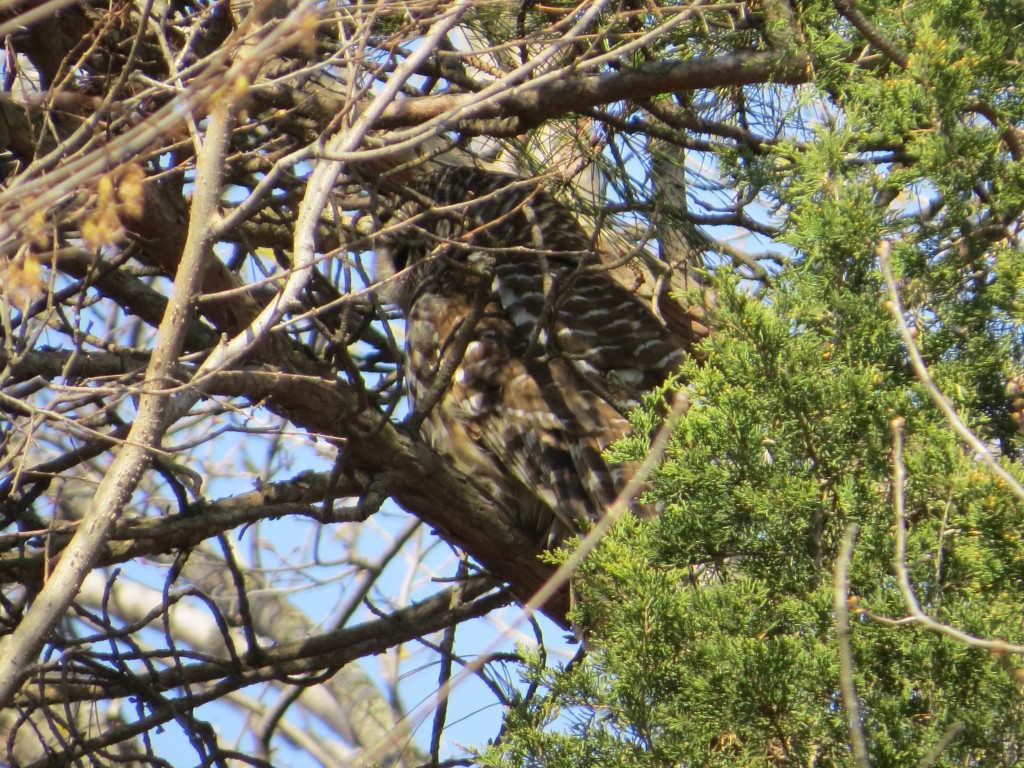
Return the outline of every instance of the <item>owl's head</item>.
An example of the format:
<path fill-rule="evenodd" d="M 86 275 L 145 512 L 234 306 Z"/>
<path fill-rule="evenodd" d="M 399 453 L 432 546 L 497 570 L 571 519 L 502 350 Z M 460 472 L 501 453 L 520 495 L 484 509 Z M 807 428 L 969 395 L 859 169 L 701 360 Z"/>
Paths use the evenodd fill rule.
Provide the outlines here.
<path fill-rule="evenodd" d="M 544 258 L 573 264 L 594 259 L 592 240 L 567 209 L 535 181 L 467 166 L 442 167 L 413 180 L 391 197 L 390 212 L 381 216 L 382 228 L 377 249 L 377 279 L 407 286 L 389 288 L 388 300 L 402 305 L 409 296 L 409 287 L 419 284 L 425 274 L 430 273 L 452 279 L 486 270 L 494 261 Z"/>

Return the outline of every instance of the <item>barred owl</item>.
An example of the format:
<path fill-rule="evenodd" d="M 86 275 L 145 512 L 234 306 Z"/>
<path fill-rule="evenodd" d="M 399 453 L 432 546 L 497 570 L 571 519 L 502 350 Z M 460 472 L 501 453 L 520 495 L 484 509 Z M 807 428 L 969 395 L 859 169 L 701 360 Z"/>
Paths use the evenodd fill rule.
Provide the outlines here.
<path fill-rule="evenodd" d="M 634 294 L 612 279 L 601 263 L 592 241 L 569 210 L 532 181 L 472 168 L 452 167 L 422 177 L 408 185 L 411 199 L 399 208 L 381 252 L 398 270 L 408 267 L 398 301 L 407 317 L 405 373 L 412 405 L 426 411 L 421 433 L 456 469 L 470 476 L 542 546 L 555 546 L 602 516 L 635 471 L 634 465 L 609 465 L 602 456 L 611 443 L 631 430 L 626 411 L 637 404 L 640 394 L 662 383 L 682 362 L 690 342 L 668 331 Z"/>

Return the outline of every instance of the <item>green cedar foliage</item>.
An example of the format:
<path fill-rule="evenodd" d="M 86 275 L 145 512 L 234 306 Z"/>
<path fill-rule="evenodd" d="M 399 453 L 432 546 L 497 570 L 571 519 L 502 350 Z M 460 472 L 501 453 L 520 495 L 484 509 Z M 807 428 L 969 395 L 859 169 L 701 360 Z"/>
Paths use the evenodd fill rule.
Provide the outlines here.
<path fill-rule="evenodd" d="M 1024 263 L 1015 234 L 1024 206 L 1024 166 L 1019 158 L 1024 92 L 1016 85 L 1024 58 L 1024 8 L 1019 3 L 925 0 L 909 4 L 864 3 L 859 9 L 905 61 L 852 64 L 865 41 L 829 2 L 804 3 L 796 12 L 815 62 L 816 90 L 789 114 L 790 125 L 814 110 L 798 141 L 780 143 L 769 158 L 721 157 L 737 186 L 755 184 L 777 204 L 794 258 L 757 297 L 733 280 L 720 277 L 705 363 L 688 365 L 682 379 L 692 402 L 649 486 L 665 515 L 651 524 L 624 519 L 587 561 L 578 582 L 577 622 L 588 629 L 593 650 L 580 663 L 549 670 L 532 657 L 524 674 L 540 691 L 510 711 L 501 742 L 480 757 L 483 764 L 548 767 L 854 765 L 840 685 L 833 574 L 841 537 L 851 522 L 860 525 L 849 576 L 855 686 L 870 759 L 877 766 L 918 766 L 945 735 L 952 737 L 933 761 L 941 765 L 1008 766 L 1022 761 L 1024 659 L 951 640 L 903 619 L 908 613 L 894 576 L 893 419 L 904 419 L 908 566 L 920 606 L 933 618 L 982 638 L 1024 643 L 1024 505 L 971 455 L 917 381 L 887 304 L 874 246 L 887 238 L 906 316 L 934 379 L 965 420 L 1017 477 L 1020 439 L 1011 418 L 1005 385 L 1020 375 Z M 620 458 L 643 458 L 660 410 L 655 398 L 635 417 L 638 435 L 615 449 Z"/>

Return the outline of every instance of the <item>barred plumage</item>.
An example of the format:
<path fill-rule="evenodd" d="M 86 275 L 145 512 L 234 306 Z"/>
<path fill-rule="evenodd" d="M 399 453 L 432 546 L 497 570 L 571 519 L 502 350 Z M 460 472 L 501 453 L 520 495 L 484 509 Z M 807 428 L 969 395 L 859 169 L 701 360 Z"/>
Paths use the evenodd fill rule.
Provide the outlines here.
<path fill-rule="evenodd" d="M 459 470 L 471 476 L 545 546 L 554 545 L 600 518 L 636 469 L 629 465 L 608 466 L 601 453 L 631 429 L 624 410 L 636 405 L 640 394 L 662 383 L 682 362 L 688 342 L 669 332 L 639 300 L 604 271 L 591 239 L 568 209 L 533 182 L 472 168 L 452 167 L 422 177 L 409 185 L 415 200 L 402 206 L 391 224 L 402 223 L 381 251 L 399 268 L 410 267 L 399 302 L 407 313 L 406 374 L 411 400 L 417 408 L 430 407 L 421 427 L 425 438 Z"/>

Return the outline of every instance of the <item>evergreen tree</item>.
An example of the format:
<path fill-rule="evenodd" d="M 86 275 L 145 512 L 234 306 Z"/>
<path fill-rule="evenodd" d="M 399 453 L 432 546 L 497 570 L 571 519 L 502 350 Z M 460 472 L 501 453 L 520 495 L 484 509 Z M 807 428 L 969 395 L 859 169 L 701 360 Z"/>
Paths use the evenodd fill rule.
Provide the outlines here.
<path fill-rule="evenodd" d="M 933 1 L 901 5 L 808 2 L 795 9 L 814 66 L 814 86 L 778 100 L 775 121 L 760 129 L 781 136 L 770 152 L 720 155 L 734 186 L 769 199 L 791 256 L 758 293 L 733 277 L 716 280 L 717 303 L 702 361 L 689 364 L 678 387 L 691 401 L 652 479 L 651 498 L 664 505 L 664 517 L 648 524 L 624 518 L 584 564 L 575 619 L 589 630 L 593 649 L 584 659 L 557 670 L 531 665 L 526 677 L 540 689 L 508 715 L 503 741 L 484 755 L 485 764 L 554 766 L 1015 765 L 1021 760 L 1022 612 L 1024 605 L 1024 495 L 1019 484 L 1021 311 L 1022 103 L 1018 82 L 1024 9 L 1017 4 Z M 643 458 L 651 442 L 638 437 L 618 447 L 619 458 Z M 660 422 L 659 404 L 634 417 L 644 436 Z"/>

